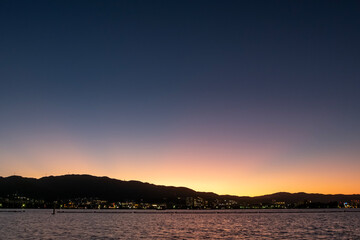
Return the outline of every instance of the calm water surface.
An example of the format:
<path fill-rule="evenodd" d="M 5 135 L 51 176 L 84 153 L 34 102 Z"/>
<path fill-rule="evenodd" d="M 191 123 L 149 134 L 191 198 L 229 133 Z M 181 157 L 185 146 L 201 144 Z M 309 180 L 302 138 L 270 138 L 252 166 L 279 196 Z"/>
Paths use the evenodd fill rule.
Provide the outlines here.
<path fill-rule="evenodd" d="M 250 210 L 214 211 L 209 210 L 189 211 L 99 211 L 88 210 L 53 214 L 51 210 L 25 210 L 25 212 L 4 212 L 0 210 L 0 239 L 126 239 L 360 239 L 360 212 L 355 210 L 335 210 L 292 210 L 280 211 L 268 210 L 254 211 Z"/>

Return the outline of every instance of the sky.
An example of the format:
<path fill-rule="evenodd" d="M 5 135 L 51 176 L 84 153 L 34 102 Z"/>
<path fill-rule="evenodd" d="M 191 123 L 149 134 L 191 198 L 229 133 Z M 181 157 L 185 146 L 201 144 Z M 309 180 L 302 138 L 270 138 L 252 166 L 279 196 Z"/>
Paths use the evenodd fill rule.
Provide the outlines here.
<path fill-rule="evenodd" d="M 243 196 L 254 196 L 283 191 L 334 194 L 360 194 L 360 173 L 360 1 L 274 1 L 151 0 L 113 1 L 70 1 L 65 0 L 39 1 L 1 0 L 0 8 L 0 176 L 18 175 L 38 178 L 51 175 L 76 174 L 88 174 L 126 180 L 137 180 L 161 185 L 184 186 L 195 190 Z"/>

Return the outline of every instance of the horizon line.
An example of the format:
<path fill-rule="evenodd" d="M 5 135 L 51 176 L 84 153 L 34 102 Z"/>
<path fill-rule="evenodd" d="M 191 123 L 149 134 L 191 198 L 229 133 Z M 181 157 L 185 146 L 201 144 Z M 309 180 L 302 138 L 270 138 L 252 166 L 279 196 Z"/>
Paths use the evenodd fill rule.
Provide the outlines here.
<path fill-rule="evenodd" d="M 221 196 L 226 196 L 245 197 L 249 197 L 253 198 L 256 197 L 260 197 L 277 194 L 281 193 L 296 194 L 300 194 L 302 193 L 312 195 L 317 195 L 315 194 L 324 195 L 360 195 L 360 193 L 347 194 L 341 193 L 330 193 L 332 194 L 326 193 L 311 193 L 300 191 L 301 192 L 296 192 L 280 191 L 267 194 L 252 196 L 244 196 L 228 194 L 220 194 L 213 192 L 208 192 L 199 190 L 195 190 L 192 188 L 184 186 L 176 186 L 157 184 L 139 180 L 123 180 L 115 178 L 108 176 L 99 176 L 83 173 L 84 174 L 76 173 L 67 173 L 69 174 L 54 175 L 50 175 L 39 177 L 26 177 L 19 175 L 16 174 L 10 175 L 6 177 L 0 176 L 0 177 L 5 178 L 14 177 L 31 178 L 39 180 L 39 179 L 48 177 L 52 177 L 73 176 L 88 176 L 100 178 L 107 178 L 115 180 L 120 181 L 128 182 L 133 181 L 159 186 L 171 187 L 186 188 L 192 190 L 196 192 L 207 193 L 212 193 Z"/>

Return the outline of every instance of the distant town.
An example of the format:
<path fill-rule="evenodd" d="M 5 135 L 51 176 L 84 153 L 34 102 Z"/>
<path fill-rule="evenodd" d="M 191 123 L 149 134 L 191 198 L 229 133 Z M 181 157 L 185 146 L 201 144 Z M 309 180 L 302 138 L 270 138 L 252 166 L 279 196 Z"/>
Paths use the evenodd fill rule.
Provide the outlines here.
<path fill-rule="evenodd" d="M 171 209 L 293 209 L 316 208 L 360 208 L 360 200 L 352 200 L 348 202 L 330 202 L 326 203 L 314 202 L 306 200 L 295 203 L 288 203 L 281 201 L 272 200 L 271 202 L 253 204 L 247 203 L 240 203 L 234 200 L 218 199 L 210 200 L 206 200 L 200 197 L 178 197 L 176 201 L 148 202 L 131 200 L 114 202 L 93 198 L 78 198 L 66 200 L 54 201 L 49 201 L 34 199 L 23 196 L 19 196 L 15 194 L 15 195 L 0 198 L 0 208 L 11 208 L 24 209 L 28 208 L 37 209 L 47 209 L 51 208 L 62 209 L 154 209 L 158 210 Z"/>
<path fill-rule="evenodd" d="M 268 195 L 253 197 L 225 195 L 220 195 L 210 192 L 198 192 L 188 188 L 182 187 L 161 186 L 137 181 L 123 181 L 106 177 L 99 177 L 88 175 L 65 175 L 61 176 L 51 176 L 38 179 L 32 178 L 25 178 L 20 176 L 0 177 L 0 208 L 46 209 L 48 208 L 55 209 L 155 209 L 159 210 L 166 209 L 267 209 L 338 208 L 360 208 L 360 194 L 349 195 L 339 194 L 335 195 L 327 194 L 311 194 L 302 192 L 296 193 L 280 192 Z"/>

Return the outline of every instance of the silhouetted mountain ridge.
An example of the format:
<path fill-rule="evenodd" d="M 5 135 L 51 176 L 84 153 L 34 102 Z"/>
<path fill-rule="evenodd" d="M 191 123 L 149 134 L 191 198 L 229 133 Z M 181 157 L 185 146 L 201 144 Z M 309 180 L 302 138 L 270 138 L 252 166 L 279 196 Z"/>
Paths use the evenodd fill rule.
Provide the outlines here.
<path fill-rule="evenodd" d="M 0 177 L 0 197 L 4 197 L 15 194 L 35 199 L 54 200 L 58 200 L 80 198 L 95 198 L 113 201 L 121 201 L 128 200 L 153 202 L 166 200 L 170 201 L 177 198 L 198 197 L 211 200 L 216 199 L 225 199 L 234 200 L 240 203 L 250 203 L 252 204 L 277 201 L 281 202 L 294 203 L 301 201 L 326 202 L 341 201 L 360 200 L 360 195 L 350 195 L 338 194 L 334 195 L 324 194 L 310 194 L 302 192 L 294 193 L 280 192 L 263 196 L 251 197 L 243 197 L 227 195 L 220 195 L 209 192 L 197 192 L 189 188 L 157 185 L 136 181 L 125 181 L 114 179 L 107 177 L 97 177 L 89 175 L 63 175 L 61 176 L 53 176 L 43 177 L 39 179 L 22 177 L 20 176 Z"/>

